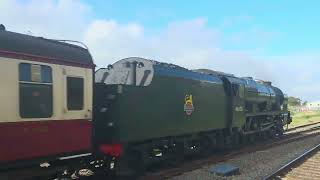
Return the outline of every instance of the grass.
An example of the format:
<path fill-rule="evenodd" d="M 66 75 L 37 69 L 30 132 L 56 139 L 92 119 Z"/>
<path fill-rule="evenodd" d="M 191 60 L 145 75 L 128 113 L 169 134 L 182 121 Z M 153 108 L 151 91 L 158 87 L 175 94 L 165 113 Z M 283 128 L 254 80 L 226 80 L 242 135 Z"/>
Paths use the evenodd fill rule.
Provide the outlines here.
<path fill-rule="evenodd" d="M 290 128 L 302 125 L 316 122 L 320 122 L 320 111 L 309 111 L 305 112 L 300 112 L 293 114 L 292 118 L 292 122 L 290 123 L 289 128 Z"/>

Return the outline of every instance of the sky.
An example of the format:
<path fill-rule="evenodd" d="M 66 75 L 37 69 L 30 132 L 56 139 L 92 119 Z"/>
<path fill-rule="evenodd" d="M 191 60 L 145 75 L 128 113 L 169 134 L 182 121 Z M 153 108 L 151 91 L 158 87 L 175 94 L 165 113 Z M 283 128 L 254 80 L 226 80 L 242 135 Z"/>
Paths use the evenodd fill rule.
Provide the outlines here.
<path fill-rule="evenodd" d="M 233 1 L 229 0 L 222 1 L 204 0 L 193 1 L 171 0 L 152 1 L 148 0 L 131 1 L 125 0 L 17 0 L 0 0 L 0 22 L 6 26 L 7 30 L 31 35 L 57 39 L 67 39 L 81 41 L 88 46 L 98 68 L 106 66 L 126 57 L 137 56 L 175 64 L 191 69 L 202 68 L 207 68 L 234 74 L 238 76 L 250 76 L 260 79 L 270 81 L 290 96 L 295 96 L 307 101 L 315 101 L 320 100 L 320 77 L 317 73 L 320 68 L 320 35 L 320 10 L 320 1 L 312 0 L 307 1 L 277 0 L 260 1 L 246 0 Z"/>

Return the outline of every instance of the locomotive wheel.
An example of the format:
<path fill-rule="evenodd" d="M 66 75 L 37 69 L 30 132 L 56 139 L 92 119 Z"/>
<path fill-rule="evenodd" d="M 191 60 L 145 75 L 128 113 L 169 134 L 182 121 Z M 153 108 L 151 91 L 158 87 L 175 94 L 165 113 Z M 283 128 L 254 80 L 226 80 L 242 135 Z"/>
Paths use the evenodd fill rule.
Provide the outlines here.
<path fill-rule="evenodd" d="M 248 140 L 250 144 L 254 144 L 256 139 L 256 134 L 251 134 L 249 135 L 248 136 Z"/>
<path fill-rule="evenodd" d="M 170 163 L 168 163 L 172 166 L 175 166 L 181 163 L 184 159 L 184 145 L 183 143 L 180 143 L 176 144 L 176 145 L 172 153 L 172 158 L 170 159 Z"/>
<path fill-rule="evenodd" d="M 241 138 L 239 134 L 237 133 L 236 132 L 233 136 L 233 147 L 235 148 L 239 148 L 241 143 L 241 139 L 239 138 Z"/>
<path fill-rule="evenodd" d="M 269 139 L 270 138 L 275 138 L 276 136 L 276 132 L 272 127 L 268 132 Z"/>
<path fill-rule="evenodd" d="M 201 150 L 200 151 L 200 156 L 202 157 L 206 157 L 210 155 L 211 154 L 212 154 L 213 149 L 213 145 L 209 138 L 204 137 L 201 141 L 200 146 Z"/>
<path fill-rule="evenodd" d="M 146 170 L 146 158 L 143 152 L 141 151 L 139 151 L 135 150 L 137 151 L 132 151 L 130 154 L 129 166 L 134 172 L 133 171 L 133 176 L 136 177 L 140 176 L 144 174 Z"/>
<path fill-rule="evenodd" d="M 241 134 L 239 140 L 240 138 L 240 142 L 241 146 L 243 146 L 247 144 L 247 139 L 248 139 L 246 135 Z"/>
<path fill-rule="evenodd" d="M 263 141 L 268 140 L 268 132 L 264 131 L 259 134 L 261 140 Z"/>
<path fill-rule="evenodd" d="M 282 136 L 284 132 L 283 127 L 279 127 L 278 125 L 277 130 L 277 132 L 278 136 Z"/>

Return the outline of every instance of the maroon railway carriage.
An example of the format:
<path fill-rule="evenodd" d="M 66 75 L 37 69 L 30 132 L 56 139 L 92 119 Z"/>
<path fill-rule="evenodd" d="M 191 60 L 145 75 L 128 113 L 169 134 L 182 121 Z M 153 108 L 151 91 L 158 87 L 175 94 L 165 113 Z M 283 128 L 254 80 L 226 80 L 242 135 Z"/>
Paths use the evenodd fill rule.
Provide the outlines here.
<path fill-rule="evenodd" d="M 92 92 L 94 65 L 90 54 L 87 49 L 75 45 L 48 39 L 10 32 L 3 29 L 0 32 L 0 169 L 4 169 L 20 165 L 24 166 L 29 163 L 40 163 L 55 159 L 62 159 L 70 155 L 81 155 L 90 151 L 91 143 Z"/>

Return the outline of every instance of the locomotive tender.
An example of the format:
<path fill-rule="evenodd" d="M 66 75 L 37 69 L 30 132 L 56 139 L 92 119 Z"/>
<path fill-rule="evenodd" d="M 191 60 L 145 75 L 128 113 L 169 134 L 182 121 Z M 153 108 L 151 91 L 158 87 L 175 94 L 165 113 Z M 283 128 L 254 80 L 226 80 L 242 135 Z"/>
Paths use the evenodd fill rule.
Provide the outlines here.
<path fill-rule="evenodd" d="M 0 134 L 0 169 L 23 167 L 60 159 L 70 155 L 81 155 L 90 151 L 91 143 L 92 93 L 94 65 L 88 50 L 78 46 L 38 37 L 31 36 L 7 31 L 3 27 L 0 31 Z"/>
<path fill-rule="evenodd" d="M 132 57 L 120 60 L 107 68 L 100 69 L 95 73 L 94 114 L 94 131 L 93 136 L 95 153 L 106 155 L 118 158 L 118 170 L 120 174 L 132 170 L 139 171 L 149 165 L 162 160 L 173 161 L 182 159 L 184 155 L 201 153 L 205 154 L 216 148 L 227 147 L 253 140 L 259 136 L 265 138 L 282 134 L 284 125 L 291 122 L 290 114 L 287 109 L 287 99 L 281 90 L 271 85 L 271 82 L 256 81 L 249 77 L 241 78 L 232 75 L 206 69 L 190 70 L 171 64 L 162 63 L 141 58 Z"/>

